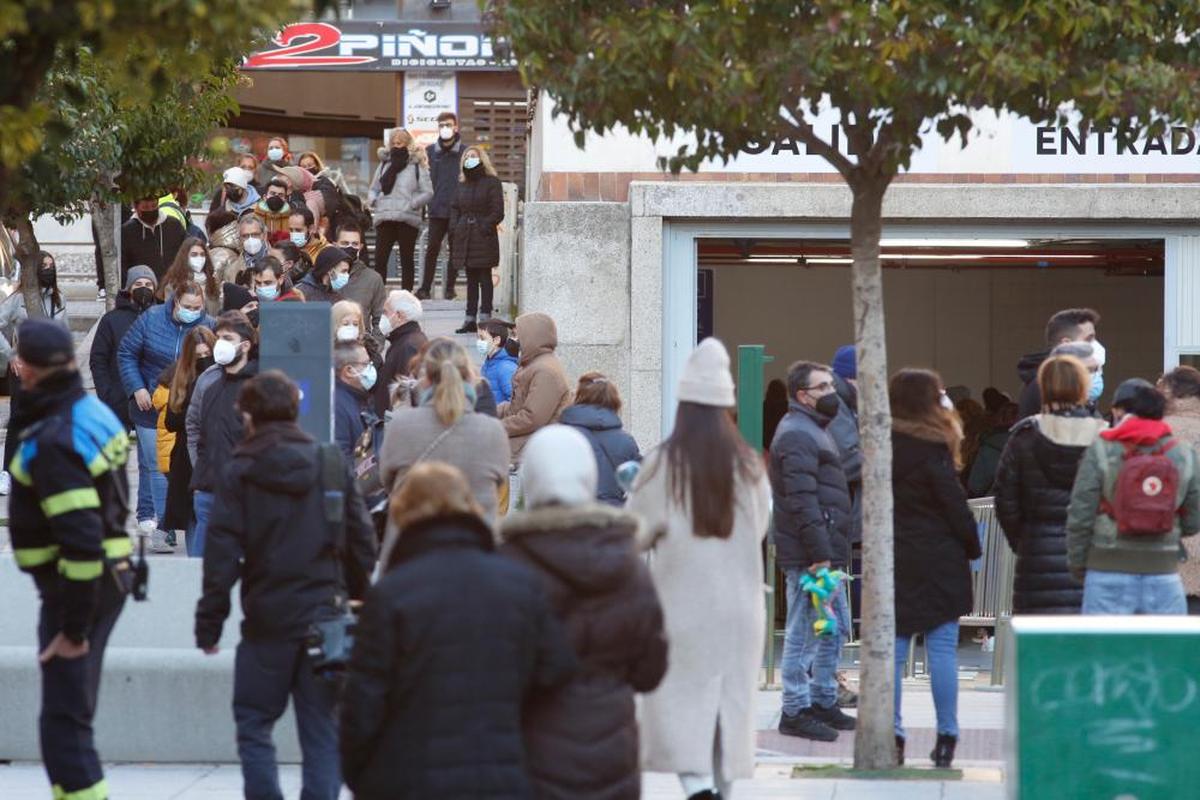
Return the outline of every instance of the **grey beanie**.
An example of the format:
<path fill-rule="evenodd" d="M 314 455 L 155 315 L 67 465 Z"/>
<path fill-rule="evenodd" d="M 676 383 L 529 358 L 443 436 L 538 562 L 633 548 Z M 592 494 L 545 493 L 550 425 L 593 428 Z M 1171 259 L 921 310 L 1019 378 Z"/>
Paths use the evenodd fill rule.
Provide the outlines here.
<path fill-rule="evenodd" d="M 124 291 L 130 291 L 133 283 L 139 279 L 147 279 L 151 281 L 156 290 L 158 285 L 158 280 L 154 272 L 150 267 L 143 265 L 137 265 L 132 267 L 128 271 L 124 287 Z"/>

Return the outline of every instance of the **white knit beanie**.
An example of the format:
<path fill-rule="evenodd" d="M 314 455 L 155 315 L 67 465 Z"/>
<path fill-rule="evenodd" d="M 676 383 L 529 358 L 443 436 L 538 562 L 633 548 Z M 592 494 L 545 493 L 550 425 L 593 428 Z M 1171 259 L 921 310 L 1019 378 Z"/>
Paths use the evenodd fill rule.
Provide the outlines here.
<path fill-rule="evenodd" d="M 554 424 L 543 428 L 533 435 L 523 450 L 520 471 L 521 484 L 527 505 L 531 508 L 549 505 L 577 506 L 595 501 L 598 481 L 596 458 L 590 444 L 583 434 L 571 427 Z"/>
<path fill-rule="evenodd" d="M 736 403 L 734 385 L 730 369 L 730 359 L 725 347 L 718 339 L 710 337 L 702 341 L 688 358 L 679 384 L 677 396 L 679 401 L 719 407 L 733 407 Z"/>

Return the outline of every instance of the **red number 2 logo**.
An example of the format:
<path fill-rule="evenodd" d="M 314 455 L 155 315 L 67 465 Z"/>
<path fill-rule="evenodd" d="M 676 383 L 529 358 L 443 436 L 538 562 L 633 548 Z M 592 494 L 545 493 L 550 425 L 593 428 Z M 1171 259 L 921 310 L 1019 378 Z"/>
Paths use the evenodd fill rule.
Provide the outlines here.
<path fill-rule="evenodd" d="M 303 54 L 318 52 L 338 45 L 341 40 L 341 31 L 331 24 L 310 22 L 289 25 L 273 38 L 273 42 L 279 49 L 252 54 L 242 66 L 249 69 L 313 67 L 371 63 L 377 59 L 372 56 L 311 56 Z M 294 45 L 297 40 L 306 38 L 311 39 Z"/>

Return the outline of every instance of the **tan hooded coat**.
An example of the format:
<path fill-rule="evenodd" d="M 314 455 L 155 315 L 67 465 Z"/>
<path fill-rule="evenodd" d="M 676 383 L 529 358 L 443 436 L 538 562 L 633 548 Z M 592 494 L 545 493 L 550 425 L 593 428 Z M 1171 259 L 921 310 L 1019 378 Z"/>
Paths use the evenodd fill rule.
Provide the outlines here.
<path fill-rule="evenodd" d="M 1164 421 L 1180 443 L 1196 449 L 1200 448 L 1200 397 L 1176 398 L 1170 402 L 1168 415 L 1164 417 Z M 1182 541 L 1187 554 L 1187 560 L 1180 565 L 1180 576 L 1184 586 L 1185 593 L 1190 596 L 1200 596 L 1200 536 L 1184 537 Z"/>
<path fill-rule="evenodd" d="M 558 421 L 563 410 L 571 403 L 572 393 L 564 371 L 555 351 L 557 344 L 557 332 L 553 318 L 541 313 L 529 313 L 518 317 L 516 324 L 516 334 L 521 346 L 519 367 L 512 379 L 512 400 L 499 408 L 500 419 L 509 438 L 513 462 L 518 462 L 522 451 L 530 436 L 542 427 Z"/>

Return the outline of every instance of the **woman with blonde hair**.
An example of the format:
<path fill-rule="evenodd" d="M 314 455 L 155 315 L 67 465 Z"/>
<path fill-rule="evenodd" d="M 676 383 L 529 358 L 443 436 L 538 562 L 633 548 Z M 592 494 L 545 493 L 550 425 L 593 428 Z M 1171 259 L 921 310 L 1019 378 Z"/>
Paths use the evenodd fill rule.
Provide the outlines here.
<path fill-rule="evenodd" d="M 522 711 L 526 698 L 544 695 L 570 678 L 576 662 L 561 625 L 553 616 L 541 579 L 524 565 L 496 553 L 491 530 L 462 472 L 444 463 L 419 464 L 390 501 L 390 523 L 403 532 L 395 548 L 382 562 L 384 572 L 364 601 L 341 701 L 340 744 L 343 779 L 358 800 L 421 800 L 434 797 L 534 797 L 522 735 Z M 471 753 L 472 768 L 463 769 L 464 753 Z"/>
<path fill-rule="evenodd" d="M 350 343 L 361 344 L 366 350 L 369 357 L 377 372 L 382 369 L 383 361 L 378 344 L 374 338 L 366 335 L 362 309 L 357 302 L 350 300 L 340 300 L 332 305 L 331 309 L 333 344 Z"/>
<path fill-rule="evenodd" d="M 1011 548 L 1016 555 L 1013 608 L 1015 614 L 1079 614 L 1083 603 L 1083 587 L 1071 576 L 1067 561 L 1067 512 L 1077 471 L 1086 449 L 1108 425 L 1090 414 L 1088 403 L 1092 379 L 1084 362 L 1073 356 L 1052 356 L 1041 363 L 1036 380 L 1043 406 L 1041 413 L 1024 419 L 1012 428 L 997 470 L 994 488 L 996 515 Z"/>
<path fill-rule="evenodd" d="M 953 760 L 959 731 L 957 719 L 957 665 L 958 619 L 970 612 L 973 603 L 970 561 L 982 555 L 976 525 L 958 474 L 961 467 L 962 429 L 938 374 L 927 369 L 902 369 L 889 381 L 889 397 L 893 422 L 893 470 L 896 646 L 895 651 L 895 736 L 900 765 L 904 763 L 905 733 L 901 717 L 901 679 L 912 637 L 923 634 L 928 655 L 937 731 L 936 745 L 930 756 L 937 768 L 948 768 Z"/>
<path fill-rule="evenodd" d="M 503 221 L 505 214 L 502 184 L 485 150 L 477 145 L 464 149 L 461 164 L 460 183 L 451 207 L 450 228 L 450 256 L 452 270 L 465 270 L 467 277 L 467 298 L 466 319 L 458 334 L 476 333 L 479 323 L 491 319 L 493 291 L 492 271 L 500 262 L 498 227 Z"/>
<path fill-rule="evenodd" d="M 491 525 L 496 518 L 498 491 L 507 481 L 509 469 L 508 440 L 503 427 L 497 419 L 475 411 L 477 378 L 465 349 L 450 338 L 431 340 L 421 361 L 417 386 L 417 407 L 398 407 L 387 424 L 379 459 L 383 485 L 394 490 L 402 485 L 411 469 L 418 464 L 437 460 L 459 468 L 466 477 L 486 521 Z M 394 543 L 394 531 L 389 530 L 382 549 L 385 555 Z"/>
<path fill-rule="evenodd" d="M 417 144 L 409 132 L 402 128 L 394 128 L 387 137 L 388 149 L 380 151 L 381 162 L 374 175 L 368 193 L 367 203 L 374 215 L 376 234 L 375 269 L 386 283 L 388 262 L 393 246 L 398 246 L 402 289 L 412 291 L 415 279 L 415 247 L 422 219 L 422 211 L 434 195 L 426 151 Z"/>

